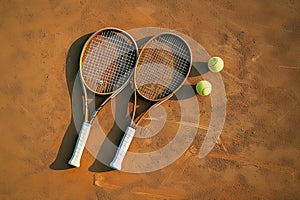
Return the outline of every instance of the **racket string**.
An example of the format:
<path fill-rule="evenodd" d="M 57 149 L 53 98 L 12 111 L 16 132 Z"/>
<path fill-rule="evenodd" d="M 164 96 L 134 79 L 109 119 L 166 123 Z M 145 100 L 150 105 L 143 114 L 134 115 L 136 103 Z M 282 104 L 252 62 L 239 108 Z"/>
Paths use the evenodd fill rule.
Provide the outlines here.
<path fill-rule="evenodd" d="M 112 74 L 116 74 L 116 69 L 115 67 L 113 68 L 109 68 L 111 69 L 110 73 L 104 73 L 103 79 L 105 80 L 109 80 L 107 82 L 107 89 L 108 91 L 112 91 L 115 84 L 115 79 L 112 79 L 112 83 L 111 81 L 109 81 Z M 115 59 L 112 55 L 108 54 L 101 54 L 103 55 L 107 57 L 108 57 L 108 63 L 112 63 L 115 61 L 112 59 Z M 115 40 L 117 41 L 111 41 L 114 42 L 116 44 L 117 48 L 120 48 L 118 49 L 122 50 L 122 46 L 119 46 L 120 40 Z M 112 39 L 115 37 L 111 37 L 111 33 L 109 36 L 108 34 L 108 38 L 112 38 Z M 106 58 L 102 58 L 103 60 Z M 99 85 L 98 86 L 99 88 Z"/>
<path fill-rule="evenodd" d="M 83 77 L 86 83 L 91 89 L 100 93 L 107 93 L 111 92 L 115 90 L 124 84 L 129 77 L 134 66 L 137 53 L 136 49 L 132 42 L 126 37 L 120 33 L 110 31 L 106 31 L 97 36 L 93 38 L 86 50 L 84 59 L 83 60 L 82 69 Z"/>
<path fill-rule="evenodd" d="M 144 55 L 142 55 L 137 66 L 137 84 L 139 92 L 144 96 L 150 99 L 159 99 L 163 98 L 167 96 L 174 91 L 181 85 L 188 73 L 191 63 L 191 56 L 190 51 L 187 45 L 178 37 L 172 34 L 166 34 L 159 37 L 152 41 L 144 51 Z"/>
<path fill-rule="evenodd" d="M 92 46 L 90 55 L 94 56 L 93 57 L 93 59 L 91 59 L 87 60 L 92 62 L 92 65 L 90 66 L 97 66 L 99 61 L 104 59 L 104 54 L 99 54 L 98 49 L 99 51 L 100 47 L 104 52 L 107 48 L 107 42 L 109 42 L 110 41 L 104 39 L 111 37 L 110 36 L 111 32 L 103 32 L 103 34 L 99 35 L 96 36 L 95 40 L 93 40 L 91 44 L 95 44 L 93 45 Z M 94 88 L 98 88 L 100 82 L 98 82 L 97 78 L 101 72 L 99 69 L 100 68 L 91 68 L 90 70 L 90 74 L 92 77 L 91 83 L 93 87 Z M 108 53 L 106 58 L 108 63 L 111 63 L 111 57 Z M 107 41 L 101 43 L 98 41 Z M 103 48 L 101 48 L 101 44 L 102 46 L 103 44 Z M 97 58 L 99 59 L 94 59 Z M 97 40 L 98 39 L 100 40 Z"/>
<path fill-rule="evenodd" d="M 168 35 L 165 35 L 160 39 L 167 44 L 172 47 L 170 48 L 174 56 L 175 63 L 174 65 L 175 69 L 173 73 L 174 78 L 173 78 L 171 83 L 170 84 L 170 90 L 173 91 L 178 87 L 178 83 L 180 85 L 185 78 L 187 73 L 188 73 L 190 64 L 190 55 L 189 48 L 187 48 L 186 44 L 181 41 L 183 40 L 178 40 L 178 38 L 172 37 L 169 40 Z M 163 96 L 167 95 L 168 91 L 165 90 L 162 95 Z"/>
<path fill-rule="evenodd" d="M 153 41 L 153 44 L 148 47 L 147 50 L 148 51 L 141 62 L 148 63 L 146 64 L 150 66 L 144 66 L 148 68 L 144 69 L 145 70 L 149 70 L 149 73 L 140 73 L 142 77 L 141 76 L 141 80 L 143 80 L 143 84 L 151 84 L 152 88 L 148 87 L 148 91 L 145 92 L 150 95 L 150 91 L 152 91 L 154 86 L 153 84 L 154 82 L 157 86 L 155 89 L 156 93 L 164 87 L 169 87 L 168 83 L 169 84 L 171 79 L 169 69 L 169 67 L 163 67 L 166 66 L 172 66 L 173 61 L 172 56 L 170 53 L 170 48 L 164 44 L 158 43 L 157 41 Z M 154 74 L 150 77 L 149 74 Z M 158 77 L 161 76 L 163 77 Z"/>

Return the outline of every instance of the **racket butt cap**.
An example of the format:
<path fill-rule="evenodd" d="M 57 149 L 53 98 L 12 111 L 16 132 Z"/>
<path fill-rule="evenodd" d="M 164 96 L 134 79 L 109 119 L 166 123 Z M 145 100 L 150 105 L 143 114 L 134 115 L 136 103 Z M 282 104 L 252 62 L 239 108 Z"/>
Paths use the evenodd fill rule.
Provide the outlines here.
<path fill-rule="evenodd" d="M 120 162 L 114 161 L 110 163 L 110 167 L 115 168 L 113 169 L 121 170 L 122 167 L 122 163 L 119 161 Z"/>
<path fill-rule="evenodd" d="M 78 168 L 79 166 L 80 168 L 80 161 L 78 160 L 71 159 L 73 160 L 69 160 L 68 164 Z"/>

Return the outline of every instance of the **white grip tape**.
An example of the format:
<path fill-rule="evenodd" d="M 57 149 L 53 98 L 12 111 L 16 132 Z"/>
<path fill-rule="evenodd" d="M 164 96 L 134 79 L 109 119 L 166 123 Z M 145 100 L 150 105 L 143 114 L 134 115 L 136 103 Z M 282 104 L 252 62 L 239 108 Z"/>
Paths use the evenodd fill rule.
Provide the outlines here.
<path fill-rule="evenodd" d="M 73 154 L 71 158 L 68 163 L 69 164 L 73 166 L 78 167 L 80 166 L 80 160 L 86 143 L 88 138 L 91 127 L 91 124 L 86 122 L 85 121 L 82 125 L 78 138 L 76 144 Z"/>
<path fill-rule="evenodd" d="M 111 167 L 117 169 L 117 170 L 121 170 L 122 166 L 122 162 L 130 145 L 135 133 L 136 129 L 133 127 L 129 126 L 126 130 L 121 142 L 119 146 L 115 156 L 113 160 L 110 164 Z"/>

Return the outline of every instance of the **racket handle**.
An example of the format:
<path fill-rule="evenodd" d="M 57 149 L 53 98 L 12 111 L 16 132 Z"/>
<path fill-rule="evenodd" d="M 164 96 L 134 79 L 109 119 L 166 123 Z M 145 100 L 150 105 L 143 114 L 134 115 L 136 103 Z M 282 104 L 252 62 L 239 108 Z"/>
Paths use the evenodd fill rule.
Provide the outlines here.
<path fill-rule="evenodd" d="M 117 169 L 117 170 L 121 170 L 122 166 L 122 162 L 130 145 L 133 138 L 136 130 L 135 127 L 129 126 L 126 130 L 124 135 L 119 146 L 117 151 L 113 160 L 110 164 L 111 167 Z"/>
<path fill-rule="evenodd" d="M 80 160 L 86 143 L 88 138 L 91 127 L 91 124 L 87 122 L 84 122 L 82 125 L 76 144 L 73 154 L 71 158 L 68 163 L 68 164 L 73 166 L 78 167 L 80 166 Z"/>

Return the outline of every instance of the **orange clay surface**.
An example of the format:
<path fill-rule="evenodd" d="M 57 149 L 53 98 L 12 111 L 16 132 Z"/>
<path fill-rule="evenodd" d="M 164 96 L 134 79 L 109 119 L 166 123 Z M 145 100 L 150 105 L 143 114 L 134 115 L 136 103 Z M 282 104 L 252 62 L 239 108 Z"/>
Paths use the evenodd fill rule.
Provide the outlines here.
<path fill-rule="evenodd" d="M 16 1 L 2 0 L 0 6 L 0 38 L 1 42 L 0 55 L 0 185 L 0 199 L 176 199 L 297 199 L 300 195 L 300 95 L 299 86 L 300 81 L 299 48 L 300 18 L 299 14 L 300 2 L 295 0 L 255 1 L 220 0 L 206 1 L 193 0 L 143 1 L 119 1 L 101 0 L 97 1 L 55 0 L 44 1 L 22 0 Z M 78 39 L 97 30 L 109 26 L 114 26 L 125 30 L 142 27 L 161 27 L 174 29 L 191 37 L 202 45 L 210 55 L 222 56 L 226 66 L 221 73 L 225 85 L 227 98 L 227 115 L 221 138 L 222 143 L 216 145 L 209 155 L 202 159 L 197 157 L 209 124 L 211 112 L 210 98 L 198 96 L 201 122 L 189 125 L 199 127 L 196 138 L 189 148 L 178 160 L 167 167 L 153 172 L 139 174 L 119 172 L 99 164 L 88 151 L 84 151 L 80 169 L 68 168 L 67 162 L 72 152 L 77 134 L 72 118 L 71 97 L 74 77 L 78 69 L 78 61 L 83 39 L 75 44 Z M 161 134 L 151 139 L 136 139 L 129 150 L 136 152 L 146 152 L 161 148 L 171 140 L 178 127 L 178 101 L 170 100 L 162 105 L 168 113 L 168 119 L 163 131 L 169 134 Z M 113 125 L 110 106 L 106 106 L 97 119 L 103 119 L 104 133 Z M 200 75 L 192 80 L 193 84 L 202 79 Z M 97 131 L 97 127 L 93 126 L 92 135 Z M 142 124 L 150 122 L 148 117 Z"/>

